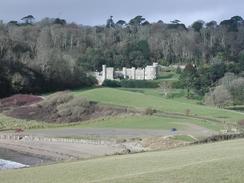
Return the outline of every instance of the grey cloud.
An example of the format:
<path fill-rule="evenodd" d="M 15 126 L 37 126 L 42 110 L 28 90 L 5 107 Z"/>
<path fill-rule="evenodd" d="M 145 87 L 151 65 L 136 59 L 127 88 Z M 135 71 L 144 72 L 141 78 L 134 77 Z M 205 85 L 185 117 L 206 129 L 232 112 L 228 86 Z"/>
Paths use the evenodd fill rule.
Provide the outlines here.
<path fill-rule="evenodd" d="M 244 13 L 241 8 L 244 7 L 244 0 L 164 0 L 1 0 L 0 9 L 0 19 L 5 21 L 14 20 L 18 20 L 22 17 L 28 14 L 32 14 L 39 20 L 45 17 L 59 17 L 64 18 L 71 22 L 73 21 L 80 24 L 92 25 L 99 24 L 103 24 L 110 15 L 114 15 L 115 19 L 125 19 L 127 21 L 137 15 L 142 15 L 150 21 L 156 21 L 160 19 L 166 22 L 176 18 L 187 24 L 189 24 L 196 20 L 201 19 L 208 21 L 213 19 L 218 21 L 229 18 L 232 16 L 237 15 L 244 16 Z"/>

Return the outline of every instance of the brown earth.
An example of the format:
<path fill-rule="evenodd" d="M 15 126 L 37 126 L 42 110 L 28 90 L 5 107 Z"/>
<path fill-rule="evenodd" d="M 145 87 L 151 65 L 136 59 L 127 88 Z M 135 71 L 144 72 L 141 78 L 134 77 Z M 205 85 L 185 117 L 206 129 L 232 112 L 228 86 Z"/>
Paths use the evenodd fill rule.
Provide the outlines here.
<path fill-rule="evenodd" d="M 115 144 L 110 145 L 106 144 L 91 144 L 77 143 L 63 142 L 59 142 L 51 141 L 53 142 L 43 141 L 27 141 L 19 140 L 21 141 L 9 140 L 1 140 L 0 138 L 0 148 L 3 148 L 16 151 L 25 154 L 33 155 L 33 156 L 46 158 L 50 159 L 54 161 L 70 160 L 85 159 L 92 158 L 102 156 L 117 154 L 122 154 L 126 153 L 126 149 L 123 146 Z"/>
<path fill-rule="evenodd" d="M 12 108 L 23 106 L 29 105 L 42 101 L 43 99 L 42 97 L 31 95 L 27 95 L 17 94 L 19 95 L 14 95 L 10 97 L 6 98 L 0 100 L 0 111 L 9 110 Z"/>
<path fill-rule="evenodd" d="M 129 109 L 125 107 L 120 107 L 104 105 L 89 101 L 87 99 L 80 97 L 74 97 L 71 93 L 67 92 L 59 92 L 50 96 L 49 96 L 43 100 L 38 101 L 39 97 L 31 96 L 23 96 L 24 98 L 22 100 L 21 96 L 15 97 L 16 100 L 12 99 L 13 100 L 6 99 L 3 101 L 11 101 L 9 102 L 4 102 L 8 104 L 8 111 L 6 107 L 4 113 L 5 115 L 19 119 L 33 120 L 42 121 L 53 123 L 59 123 L 78 122 L 98 118 L 108 116 L 115 116 L 123 114 L 127 114 L 127 115 L 139 113 L 137 111 Z M 31 100 L 26 100 L 24 99 L 33 99 Z"/>
<path fill-rule="evenodd" d="M 97 118 L 109 116 L 114 116 L 122 114 L 131 113 L 131 114 L 135 112 L 129 111 L 125 108 L 112 108 L 95 104 L 90 104 L 90 106 L 84 111 L 77 116 L 72 116 L 72 113 L 67 115 L 60 115 L 57 109 L 55 108 L 54 108 L 50 110 L 48 108 L 44 108 L 39 106 L 27 106 L 13 109 L 13 110 L 4 113 L 5 115 L 19 119 L 33 120 L 42 121 L 53 123 L 58 123 L 77 122 L 84 121 Z"/>

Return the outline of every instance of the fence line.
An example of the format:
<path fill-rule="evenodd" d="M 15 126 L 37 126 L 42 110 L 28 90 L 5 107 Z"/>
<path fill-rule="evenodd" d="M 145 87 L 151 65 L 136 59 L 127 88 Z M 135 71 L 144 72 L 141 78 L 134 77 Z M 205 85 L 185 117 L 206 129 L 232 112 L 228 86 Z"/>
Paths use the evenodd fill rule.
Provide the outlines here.
<path fill-rule="evenodd" d="M 100 140 L 91 140 L 79 139 L 61 138 L 55 138 L 41 137 L 25 135 L 7 134 L 2 134 L 4 135 L 0 135 L 0 140 L 12 140 L 16 141 L 33 142 L 55 142 L 72 143 L 86 144 L 97 145 L 115 145 L 116 143 L 116 142 Z"/>

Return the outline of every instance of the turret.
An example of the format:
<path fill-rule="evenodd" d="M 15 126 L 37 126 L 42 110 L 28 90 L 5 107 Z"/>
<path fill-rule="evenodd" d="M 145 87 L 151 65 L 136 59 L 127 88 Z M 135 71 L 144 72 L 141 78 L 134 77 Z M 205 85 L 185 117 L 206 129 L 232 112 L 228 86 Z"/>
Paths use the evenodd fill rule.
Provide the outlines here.
<path fill-rule="evenodd" d="M 104 81 L 105 79 L 106 81 L 107 77 L 106 67 L 107 69 L 106 65 L 102 65 L 102 75 Z"/>
<path fill-rule="evenodd" d="M 159 69 L 158 65 L 159 67 L 158 63 L 155 63 L 154 61 L 153 66 L 155 70 L 155 80 L 158 76 L 158 71 L 159 73 L 158 67 Z"/>
<path fill-rule="evenodd" d="M 127 68 L 125 67 L 123 67 L 123 76 L 125 80 L 127 77 Z"/>
<path fill-rule="evenodd" d="M 136 78 L 136 71 L 135 67 L 130 68 L 132 69 L 132 79 L 135 80 Z"/>

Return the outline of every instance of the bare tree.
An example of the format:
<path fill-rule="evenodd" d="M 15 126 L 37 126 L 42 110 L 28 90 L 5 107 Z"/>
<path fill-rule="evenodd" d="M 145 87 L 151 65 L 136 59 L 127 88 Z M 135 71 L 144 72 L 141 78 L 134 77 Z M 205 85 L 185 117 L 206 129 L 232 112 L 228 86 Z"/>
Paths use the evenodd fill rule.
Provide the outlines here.
<path fill-rule="evenodd" d="M 205 104 L 210 105 L 212 105 L 222 108 L 226 106 L 231 105 L 233 102 L 232 97 L 229 91 L 222 85 L 221 86 L 217 86 L 214 90 L 215 91 L 212 91 L 205 96 Z"/>
<path fill-rule="evenodd" d="M 164 95 L 164 96 L 168 97 L 168 96 L 170 93 L 172 89 L 172 84 L 168 81 L 162 81 L 164 82 L 160 82 L 159 87 L 160 85 L 160 89 Z"/>

